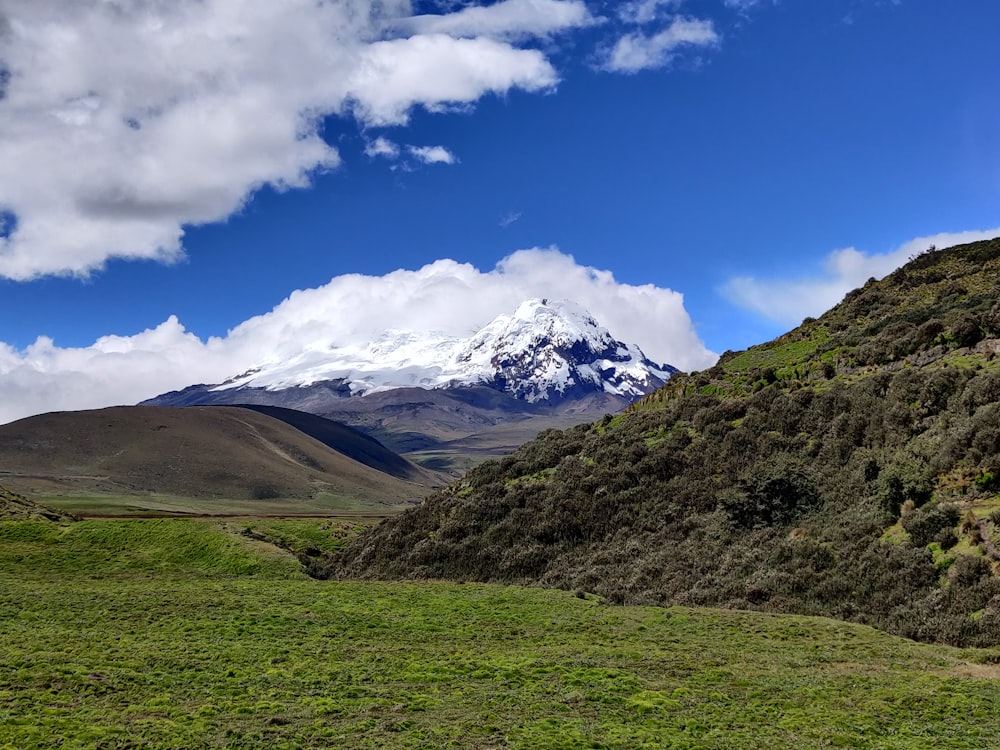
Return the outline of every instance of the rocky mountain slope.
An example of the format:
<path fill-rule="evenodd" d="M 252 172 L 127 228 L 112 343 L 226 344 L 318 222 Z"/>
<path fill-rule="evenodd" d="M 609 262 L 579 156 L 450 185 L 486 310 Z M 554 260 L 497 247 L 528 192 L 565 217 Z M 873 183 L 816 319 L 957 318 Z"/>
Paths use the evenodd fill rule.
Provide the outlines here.
<path fill-rule="evenodd" d="M 781 338 L 743 352 L 726 353 L 712 369 L 676 378 L 620 415 L 568 430 L 547 432 L 502 460 L 487 462 L 413 509 L 372 529 L 329 563 L 328 574 L 341 577 L 442 578 L 529 582 L 595 592 L 613 601 L 707 605 L 826 615 L 872 624 L 909 637 L 968 645 L 1000 644 L 1000 356 L 1000 239 L 925 253 L 881 281 L 871 281 L 818 320 L 808 320 Z"/>

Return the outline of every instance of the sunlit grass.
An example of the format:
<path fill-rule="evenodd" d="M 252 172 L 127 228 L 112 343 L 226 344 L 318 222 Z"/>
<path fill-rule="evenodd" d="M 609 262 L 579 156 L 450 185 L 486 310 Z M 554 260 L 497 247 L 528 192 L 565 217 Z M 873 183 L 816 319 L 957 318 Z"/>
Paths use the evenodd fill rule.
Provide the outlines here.
<path fill-rule="evenodd" d="M 292 557 L 265 550 L 210 521 L 172 520 L 87 521 L 67 526 L 39 523 L 0 523 L 0 748 L 350 748 L 354 747 L 719 748 L 985 748 L 996 746 L 995 708 L 1000 702 L 1000 653 L 922 646 L 862 627 L 820 619 L 705 610 L 613 607 L 581 593 L 482 585 L 318 582 L 303 577 Z M 305 540 L 319 532 L 297 519 L 290 527 L 269 520 L 270 527 Z"/>

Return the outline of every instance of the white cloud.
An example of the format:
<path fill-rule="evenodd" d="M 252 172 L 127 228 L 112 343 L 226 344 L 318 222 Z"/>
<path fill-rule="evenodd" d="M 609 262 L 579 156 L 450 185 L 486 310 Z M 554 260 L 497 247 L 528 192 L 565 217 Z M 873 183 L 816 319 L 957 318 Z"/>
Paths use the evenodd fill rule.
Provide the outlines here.
<path fill-rule="evenodd" d="M 620 37 L 611 50 L 607 53 L 604 67 L 608 70 L 616 72 L 633 73 L 642 70 L 667 66 L 673 60 L 677 49 L 683 47 L 706 47 L 718 44 L 719 38 L 711 21 L 706 20 L 675 17 L 669 25 L 661 31 L 651 35 L 641 32 L 630 33 Z"/>
<path fill-rule="evenodd" d="M 408 151 L 413 157 L 426 164 L 455 164 L 459 160 L 449 150 L 442 146 L 427 146 L 423 147 L 413 146 L 408 146 Z"/>
<path fill-rule="evenodd" d="M 641 24 L 649 23 L 657 19 L 663 9 L 673 9 L 680 5 L 684 0 L 636 0 L 632 2 L 627 2 L 622 4 L 619 9 L 619 18 L 628 23 Z"/>
<path fill-rule="evenodd" d="M 176 388 L 183 373 L 194 382 L 213 377 L 226 357 L 220 339 L 205 342 L 185 331 L 174 316 L 157 327 L 128 337 L 105 336 L 87 348 L 60 348 L 48 337 L 40 337 L 22 352 L 0 343 L 0 423 L 41 412 L 136 403 L 152 390 Z"/>
<path fill-rule="evenodd" d="M 724 0 L 724 5 L 729 8 L 736 10 L 740 14 L 746 17 L 750 15 L 750 12 L 755 10 L 766 4 L 776 7 L 782 0 Z"/>
<path fill-rule="evenodd" d="M 688 370 L 709 367 L 716 359 L 695 333 L 680 293 L 650 284 L 637 286 L 617 282 L 611 272 L 580 265 L 572 257 L 550 248 L 515 251 L 487 272 L 450 260 L 440 260 L 416 270 L 398 270 L 383 276 L 341 275 L 320 288 L 297 291 L 269 312 L 240 323 L 223 338 L 198 339 L 173 316 L 156 328 L 131 336 L 105 336 L 87 348 L 62 348 L 44 336 L 23 351 L 0 343 L 0 423 L 46 411 L 89 408 L 133 402 L 199 382 L 217 383 L 270 358 L 287 359 L 307 348 L 366 343 L 388 329 L 436 330 L 451 335 L 469 335 L 501 313 L 511 313 L 522 300 L 533 297 L 569 298 L 584 306 L 619 339 L 639 345 L 650 358 Z"/>
<path fill-rule="evenodd" d="M 437 110 L 473 103 L 488 93 L 503 94 L 514 88 L 542 92 L 554 86 L 559 77 L 542 52 L 487 36 L 457 39 L 439 31 L 400 38 L 397 26 L 412 13 L 409 0 L 284 0 L 280 3 L 251 0 L 5 0 L 0 7 L 0 68 L 6 81 L 0 101 L 0 215 L 17 218 L 0 232 L 0 277 L 23 280 L 49 274 L 87 275 L 112 258 L 173 260 L 183 255 L 184 226 L 220 221 L 239 209 L 253 192 L 264 185 L 284 189 L 308 186 L 315 171 L 336 168 L 341 156 L 319 136 L 319 121 L 326 115 L 354 116 L 362 125 L 405 125 L 414 106 Z M 583 3 L 509 1 L 491 7 L 485 17 L 460 13 L 421 21 L 425 26 L 478 23 L 484 28 L 543 33 L 582 22 Z"/>
<path fill-rule="evenodd" d="M 458 163 L 458 159 L 453 153 L 443 146 L 422 146 L 406 145 L 405 148 L 407 153 L 418 161 L 425 164 L 453 164 Z M 401 155 L 403 150 L 401 146 L 383 137 L 379 137 L 365 144 L 365 154 L 372 158 L 380 157 L 390 160 L 397 160 Z"/>
<path fill-rule="evenodd" d="M 522 216 L 522 212 L 518 211 L 510 211 L 503 215 L 497 224 L 502 228 L 506 229 L 518 221 L 519 221 Z"/>
<path fill-rule="evenodd" d="M 808 316 L 817 317 L 841 301 L 847 292 L 862 285 L 870 278 L 881 278 L 906 263 L 909 259 L 933 246 L 943 248 L 1000 236 L 1000 228 L 941 234 L 916 238 L 885 254 L 871 254 L 862 252 L 852 247 L 834 251 L 825 259 L 821 274 L 812 277 L 795 279 L 759 279 L 751 276 L 733 277 L 721 288 L 721 293 L 733 304 L 783 324 L 796 325 Z"/>
<path fill-rule="evenodd" d="M 444 33 L 454 36 L 472 37 L 476 36 L 515 37 L 526 35 L 542 36 L 569 29 L 590 25 L 594 22 L 584 2 L 577 0 L 505 0 L 488 6 L 470 6 L 449 15 L 425 15 L 412 17 L 403 23 L 404 27 L 422 34 Z"/>
<path fill-rule="evenodd" d="M 451 106 L 469 104 L 488 93 L 501 94 L 514 87 L 530 91 L 550 90 L 557 82 L 558 76 L 543 54 L 536 50 L 517 49 L 507 43 L 488 38 L 456 39 L 442 33 L 376 42 L 367 46 L 347 83 L 354 111 L 365 122 L 372 125 L 403 125 L 408 122 L 410 109 L 419 104 L 432 111 L 442 111 Z"/>
<path fill-rule="evenodd" d="M 383 137 L 379 137 L 369 142 L 365 145 L 365 154 L 372 158 L 379 157 L 384 157 L 390 159 L 398 158 L 400 151 L 400 147 L 395 143 Z"/>

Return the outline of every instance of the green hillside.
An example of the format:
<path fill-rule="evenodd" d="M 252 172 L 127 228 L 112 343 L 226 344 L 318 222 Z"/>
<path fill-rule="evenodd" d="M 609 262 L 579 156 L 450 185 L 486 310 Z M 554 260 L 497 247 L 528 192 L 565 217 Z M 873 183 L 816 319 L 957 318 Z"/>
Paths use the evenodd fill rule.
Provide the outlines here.
<path fill-rule="evenodd" d="M 118 748 L 316 748 L 661 748 L 731 750 L 760 747 L 978 750 L 995 746 L 1000 650 L 966 650 L 912 643 L 865 627 L 822 619 L 700 609 L 622 607 L 560 591 L 458 583 L 367 583 L 316 581 L 303 576 L 294 558 L 247 536 L 230 523 L 197 519 L 89 520 L 64 526 L 43 521 L 0 521 L 0 748 L 16 750 Z M 306 521 L 283 531 L 302 535 Z M 315 535 L 330 522 L 316 522 Z"/>
<path fill-rule="evenodd" d="M 809 386 L 821 390 L 835 383 L 848 385 L 885 369 L 894 372 L 906 368 L 967 367 L 991 363 L 1000 349 L 1000 238 L 944 250 L 928 250 L 881 281 L 870 280 L 865 286 L 848 293 L 843 302 L 818 320 L 806 319 L 801 326 L 775 340 L 738 353 L 725 352 L 715 367 L 691 377 L 674 378 L 668 386 L 647 398 L 634 408 L 654 407 L 679 393 L 742 396 L 771 385 L 791 389 Z"/>
<path fill-rule="evenodd" d="M 740 353 L 726 353 L 712 370 L 678 377 L 622 415 L 568 431 L 548 431 L 507 458 L 482 464 L 459 482 L 361 537 L 328 565 L 331 576 L 375 578 L 440 578 L 527 582 L 593 592 L 617 602 L 719 606 L 829 616 L 870 624 L 915 639 L 984 645 L 1000 643 L 1000 344 L 1000 239 L 925 253 L 881 281 L 871 281 L 818 320 L 809 320 L 779 339 Z"/>
<path fill-rule="evenodd" d="M 68 522 L 75 520 L 73 516 L 44 506 L 23 496 L 0 487 L 0 521 L 31 520 L 42 520 Z"/>

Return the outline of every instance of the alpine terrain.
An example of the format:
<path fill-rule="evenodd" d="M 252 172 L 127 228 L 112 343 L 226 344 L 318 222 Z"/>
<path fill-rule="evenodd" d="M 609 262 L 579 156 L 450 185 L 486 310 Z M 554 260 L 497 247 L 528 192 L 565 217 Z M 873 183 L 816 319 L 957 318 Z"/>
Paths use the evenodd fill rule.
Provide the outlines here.
<path fill-rule="evenodd" d="M 512 315 L 501 315 L 466 339 L 429 332 L 391 330 L 363 346 L 340 346 L 323 342 L 303 342 L 298 355 L 265 360 L 247 372 L 216 385 L 196 385 L 150 399 L 145 405 L 255 404 L 281 406 L 310 412 L 364 429 L 392 449 L 437 468 L 465 468 L 441 456 L 483 457 L 507 453 L 545 428 L 570 426 L 618 411 L 636 399 L 662 386 L 677 370 L 673 366 L 651 362 L 637 346 L 618 341 L 584 309 L 571 301 L 535 299 L 522 303 Z"/>
<path fill-rule="evenodd" d="M 1000 239 L 922 253 L 881 281 L 871 280 L 818 320 L 809 319 L 781 338 L 742 352 L 727 352 L 713 369 L 677 377 L 621 414 L 564 431 L 549 430 L 508 457 L 478 465 L 460 481 L 363 534 L 327 564 L 330 577 L 429 578 L 534 583 L 594 593 L 616 602 L 703 605 L 829 616 L 871 624 L 911 638 L 981 646 L 1000 644 L 1000 293 Z"/>

